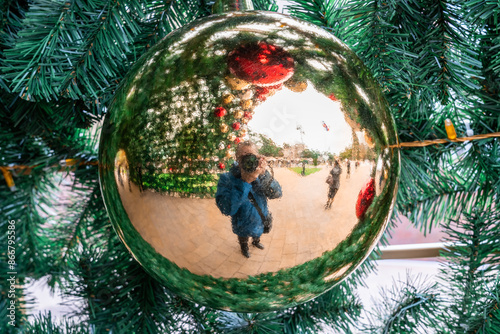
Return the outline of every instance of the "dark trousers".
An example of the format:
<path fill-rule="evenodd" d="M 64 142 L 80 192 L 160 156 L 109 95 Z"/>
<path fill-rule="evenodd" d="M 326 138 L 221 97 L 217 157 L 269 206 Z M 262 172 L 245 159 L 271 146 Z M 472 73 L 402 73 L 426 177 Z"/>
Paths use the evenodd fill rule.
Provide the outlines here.
<path fill-rule="evenodd" d="M 242 237 L 238 236 L 238 240 L 241 246 L 245 245 L 248 246 L 248 244 L 250 237 Z M 254 237 L 251 239 L 253 239 L 252 243 L 255 244 L 259 243 L 260 241 L 260 237 Z"/>

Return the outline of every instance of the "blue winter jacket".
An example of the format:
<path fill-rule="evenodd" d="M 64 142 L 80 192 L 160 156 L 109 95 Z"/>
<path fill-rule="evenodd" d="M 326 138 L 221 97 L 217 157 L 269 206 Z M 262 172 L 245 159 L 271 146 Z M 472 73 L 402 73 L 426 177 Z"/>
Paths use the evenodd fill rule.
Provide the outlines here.
<path fill-rule="evenodd" d="M 271 199 L 278 198 L 282 196 L 281 186 L 271 175 L 267 170 L 264 175 L 259 176 L 259 178 L 250 184 L 242 180 L 240 170 L 238 166 L 234 165 L 229 173 L 221 174 L 218 184 L 216 196 L 216 203 L 221 212 L 225 215 L 231 216 L 232 232 L 241 237 L 260 237 L 263 232 L 263 225 L 262 220 L 257 210 L 250 201 L 247 193 L 251 192 L 264 215 L 268 216 L 267 198 Z"/>

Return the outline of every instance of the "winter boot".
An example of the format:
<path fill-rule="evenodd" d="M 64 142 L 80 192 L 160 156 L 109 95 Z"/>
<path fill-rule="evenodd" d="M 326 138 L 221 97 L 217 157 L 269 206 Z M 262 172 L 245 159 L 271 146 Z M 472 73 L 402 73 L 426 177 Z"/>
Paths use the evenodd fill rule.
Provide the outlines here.
<path fill-rule="evenodd" d="M 253 246 L 262 250 L 264 249 L 264 247 L 260 242 L 260 238 L 253 238 L 252 244 Z"/>
<path fill-rule="evenodd" d="M 246 258 L 250 258 L 248 242 L 249 238 L 247 237 L 238 237 L 238 240 L 240 244 L 241 250 L 242 255 L 246 257 Z"/>

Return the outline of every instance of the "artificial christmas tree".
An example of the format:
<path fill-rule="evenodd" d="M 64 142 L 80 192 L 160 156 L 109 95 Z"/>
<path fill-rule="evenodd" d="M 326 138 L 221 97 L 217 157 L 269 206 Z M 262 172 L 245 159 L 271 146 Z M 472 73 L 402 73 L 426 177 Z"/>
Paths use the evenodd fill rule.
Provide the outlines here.
<path fill-rule="evenodd" d="M 316 333 L 328 326 L 342 333 L 361 330 L 391 333 L 437 332 L 450 333 L 496 333 L 499 327 L 498 240 L 500 172 L 498 140 L 500 106 L 498 4 L 490 1 L 462 0 L 359 1 L 339 0 L 320 2 L 293 0 L 288 8 L 290 14 L 328 29 L 353 49 L 370 69 L 382 87 L 395 119 L 401 144 L 401 174 L 396 210 L 407 217 L 422 231 L 432 234 L 439 225 L 443 226 L 453 247 L 443 251 L 442 278 L 452 286 L 422 284 L 412 279 L 381 299 L 394 301 L 371 311 L 370 318 L 359 318 L 363 308 L 355 292 L 377 262 L 371 261 L 362 266 L 344 282 L 318 298 L 299 306 L 273 313 L 235 314 L 204 308 L 173 295 L 147 273 L 130 256 L 112 229 L 103 205 L 98 182 L 97 147 L 98 127 L 123 76 L 144 52 L 173 30 L 210 13 L 209 3 L 194 1 L 171 2 L 157 1 L 38 1 L 2 1 L 0 96 L 2 104 L 0 119 L 0 158 L 3 178 L 0 182 L 0 306 L 0 331 L 37 333 L 53 331 L 76 333 L 101 332 L 127 333 L 224 332 L 284 333 L 305 332 Z M 84 306 L 74 313 L 84 321 L 58 325 L 47 315 L 40 315 L 28 323 L 25 308 L 30 303 L 23 284 L 41 277 L 49 277 L 49 283 L 60 288 L 67 298 L 76 296 L 84 299 Z M 15 226 L 15 268 L 9 269 L 8 226 Z M 448 117 L 454 124 L 458 140 L 437 140 L 447 138 L 444 122 Z M 256 10 L 278 10 L 273 2 L 255 1 Z M 16 272 L 15 296 L 11 296 L 10 272 Z M 466 122 L 478 137 L 461 141 L 466 135 Z M 15 301 L 13 327 L 9 323 L 11 300 Z M 222 121 L 219 126 L 230 131 L 231 122 Z M 304 89 L 304 83 L 290 84 L 284 86 Z M 232 80 L 233 87 L 243 87 L 245 83 Z M 418 146 L 429 139 L 430 146 Z"/>

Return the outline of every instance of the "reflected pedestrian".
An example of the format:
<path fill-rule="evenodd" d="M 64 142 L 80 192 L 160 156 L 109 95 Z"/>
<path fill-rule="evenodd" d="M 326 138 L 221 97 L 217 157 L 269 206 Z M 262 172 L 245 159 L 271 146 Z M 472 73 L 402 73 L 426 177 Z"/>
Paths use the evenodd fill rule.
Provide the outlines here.
<path fill-rule="evenodd" d="M 330 172 L 327 178 L 326 182 L 329 186 L 328 197 L 327 202 L 325 206 L 325 209 L 330 209 L 334 198 L 340 186 L 340 176 L 342 172 L 341 166 L 340 165 L 338 161 L 337 160 L 334 162 L 334 166 Z"/>

